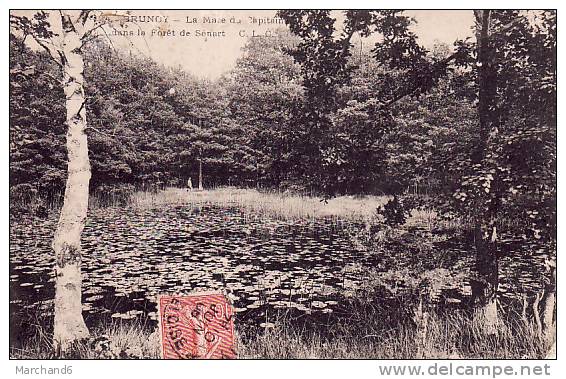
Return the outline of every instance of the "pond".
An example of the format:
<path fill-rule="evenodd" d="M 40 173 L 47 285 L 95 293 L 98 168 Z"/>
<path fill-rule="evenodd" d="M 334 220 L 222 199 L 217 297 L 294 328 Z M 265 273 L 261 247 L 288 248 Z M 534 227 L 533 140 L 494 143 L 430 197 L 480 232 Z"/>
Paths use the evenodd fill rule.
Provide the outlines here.
<path fill-rule="evenodd" d="M 91 210 L 82 238 L 83 254 L 83 313 L 88 326 L 96 325 L 102 320 L 141 320 L 155 324 L 157 317 L 156 301 L 159 294 L 184 294 L 196 291 L 225 290 L 232 301 L 239 320 L 251 320 L 258 323 L 277 310 L 289 310 L 297 314 L 322 316 L 331 314 L 339 309 L 341 299 L 351 296 L 362 283 L 364 270 L 368 267 L 386 270 L 393 269 L 384 254 L 371 253 L 355 247 L 348 235 L 349 222 L 332 219 L 283 221 L 246 214 L 236 208 L 170 206 L 150 209 L 107 208 Z M 54 295 L 53 254 L 50 247 L 56 223 L 55 219 L 26 218 L 12 223 L 10 230 L 10 295 L 11 337 L 17 339 L 29 322 L 40 314 L 44 318 L 50 315 Z M 539 272 L 533 268 L 533 250 L 517 240 L 509 240 L 503 246 L 507 253 L 502 264 L 502 292 L 517 292 L 517 286 L 536 285 Z M 442 260 L 442 265 L 453 267 L 471 267 L 470 242 L 445 238 L 436 243 L 429 260 Z M 405 253 L 408 261 L 422 259 L 417 252 L 408 250 L 406 246 L 391 246 L 398 254 Z M 465 281 L 445 290 L 457 298 L 467 291 Z"/>
<path fill-rule="evenodd" d="M 254 218 L 235 209 L 225 209 L 209 206 L 199 208 L 177 207 L 144 210 L 109 208 L 91 211 L 82 237 L 83 255 L 83 300 L 86 323 L 94 323 L 101 317 L 128 319 L 141 316 L 156 320 L 156 299 L 159 294 L 188 293 L 201 290 L 225 290 L 229 293 L 238 313 L 256 313 L 267 304 L 275 308 L 292 308 L 306 312 L 331 312 L 337 288 L 353 290 L 359 278 L 358 271 L 362 265 L 374 265 L 377 257 L 354 250 L 339 221 L 285 221 Z M 43 220 L 35 218 L 13 224 L 10 231 L 10 300 L 12 314 L 40 307 L 49 310 L 54 294 L 53 255 L 50 246 L 56 223 L 55 219 Z"/>

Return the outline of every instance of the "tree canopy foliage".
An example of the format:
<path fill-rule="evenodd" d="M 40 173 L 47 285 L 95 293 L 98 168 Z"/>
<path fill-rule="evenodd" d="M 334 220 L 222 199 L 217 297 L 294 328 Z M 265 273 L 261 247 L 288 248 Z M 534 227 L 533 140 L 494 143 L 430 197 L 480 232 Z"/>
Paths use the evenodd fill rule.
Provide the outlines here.
<path fill-rule="evenodd" d="M 492 11 L 493 60 L 498 79 L 493 104 L 496 134 L 482 129 L 478 111 L 478 51 L 475 42 L 457 40 L 454 47 L 438 43 L 430 51 L 419 45 L 410 25 L 415 22 L 399 11 L 347 11 L 340 26 L 329 11 L 293 11 L 279 12 L 288 25 L 270 37 L 251 37 L 232 71 L 215 81 L 200 79 L 177 68 L 164 67 L 147 58 L 115 51 L 104 39 L 94 39 L 85 48 L 88 129 L 92 170 L 91 192 L 127 185 L 131 188 L 154 188 L 185 183 L 190 176 L 196 182 L 199 163 L 203 166 L 205 186 L 231 185 L 294 188 L 329 195 L 341 193 L 399 193 L 406 190 L 454 194 L 457 203 L 468 209 L 476 197 L 494 196 L 500 204 L 518 204 L 534 196 L 551 208 L 555 178 L 556 37 L 555 12 L 540 12 L 535 20 L 518 11 Z M 11 34 L 10 77 L 11 167 L 10 184 L 13 194 L 25 197 L 37 192 L 48 199 L 62 192 L 64 181 L 63 102 L 59 87 L 51 83 L 59 68 L 47 60 L 44 53 L 27 49 L 20 37 Z M 357 51 L 352 42 L 352 35 L 366 36 L 376 33 L 382 36 L 374 46 Z M 478 149 L 484 152 L 478 161 Z"/>

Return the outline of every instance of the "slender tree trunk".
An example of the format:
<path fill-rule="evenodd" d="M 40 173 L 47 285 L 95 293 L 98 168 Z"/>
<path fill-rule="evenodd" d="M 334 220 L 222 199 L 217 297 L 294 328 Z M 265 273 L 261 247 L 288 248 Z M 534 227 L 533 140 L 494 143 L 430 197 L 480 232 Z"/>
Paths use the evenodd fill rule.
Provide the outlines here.
<path fill-rule="evenodd" d="M 483 328 L 486 332 L 491 334 L 496 332 L 498 320 L 497 309 L 498 269 L 497 244 L 497 230 L 495 224 L 497 216 L 497 200 L 491 192 L 491 200 L 488 206 L 488 211 L 476 218 L 475 233 L 476 263 L 477 280 L 472 281 L 472 295 L 475 309 L 474 318 Z M 487 10 L 473 11 L 476 19 L 476 31 L 478 54 L 478 80 L 479 94 L 478 111 L 480 122 L 480 133 L 477 146 L 471 160 L 476 164 L 483 164 L 486 156 L 490 137 L 497 134 L 496 98 L 497 94 L 497 71 L 495 65 L 495 50 L 490 37 L 491 11 Z"/>
<path fill-rule="evenodd" d="M 81 236 L 87 214 L 89 190 L 89 184 L 91 173 L 85 129 L 87 125 L 86 116 L 83 70 L 84 64 L 79 49 L 81 41 L 70 19 L 63 16 L 63 32 L 62 61 L 64 73 L 63 83 L 66 100 L 66 114 L 67 132 L 66 139 L 68 158 L 68 174 L 63 205 L 52 246 L 54 250 L 56 259 L 55 268 L 54 339 L 55 346 L 58 351 L 65 351 L 72 342 L 88 337 L 89 333 L 82 315 L 81 296 Z"/>
<path fill-rule="evenodd" d="M 474 11 L 476 20 L 477 57 L 479 94 L 478 105 L 478 111 L 480 126 L 478 143 L 472 157 L 473 163 L 481 163 L 485 157 L 487 152 L 488 142 L 490 135 L 497 127 L 496 105 L 497 87 L 497 70 L 495 66 L 495 47 L 492 42 L 490 37 L 491 11 L 487 10 L 481 11 Z"/>
<path fill-rule="evenodd" d="M 198 185 L 199 191 L 202 191 L 203 189 L 202 170 L 202 158 L 199 158 L 199 181 Z"/>
<path fill-rule="evenodd" d="M 549 348 L 555 340 L 556 331 L 555 326 L 554 317 L 556 302 L 556 274 L 555 267 L 551 267 L 550 279 L 545 286 L 544 295 L 541 302 L 542 314 L 541 321 L 542 336 L 545 343 Z"/>
<path fill-rule="evenodd" d="M 483 330 L 489 334 L 493 334 L 497 331 L 498 319 L 497 291 L 498 287 L 498 264 L 496 244 L 496 229 L 493 225 L 492 234 L 492 238 L 486 240 L 479 222 L 476 226 L 475 240 L 476 254 L 476 270 L 478 278 L 472 281 L 472 294 L 474 305 L 474 319 Z"/>
<path fill-rule="evenodd" d="M 540 315 L 540 310 L 539 306 L 542 299 L 544 295 L 544 289 L 542 292 L 536 293 L 533 301 L 532 308 L 533 316 L 533 320 L 535 331 L 537 336 L 541 336 L 542 334 L 542 325 Z"/>
<path fill-rule="evenodd" d="M 427 351 L 427 340 L 428 331 L 429 315 L 427 311 L 423 309 L 423 299 L 421 296 L 419 303 L 414 312 L 413 320 L 416 325 L 416 335 L 415 342 L 417 349 L 415 359 L 421 359 L 426 358 L 429 351 Z M 427 300 L 431 300 L 428 297 L 427 295 Z"/>

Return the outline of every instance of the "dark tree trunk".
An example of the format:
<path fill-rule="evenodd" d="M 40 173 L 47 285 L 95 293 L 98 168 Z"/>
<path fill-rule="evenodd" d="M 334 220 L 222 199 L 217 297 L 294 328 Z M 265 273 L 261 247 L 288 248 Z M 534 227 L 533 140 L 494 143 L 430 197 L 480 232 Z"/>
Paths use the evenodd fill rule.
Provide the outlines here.
<path fill-rule="evenodd" d="M 477 222 L 475 233 L 476 267 L 477 278 L 471 281 L 473 302 L 474 306 L 474 319 L 488 333 L 493 334 L 496 330 L 498 321 L 497 302 L 498 276 L 498 263 L 496 239 L 496 226 L 492 226 L 492 233 L 491 238 L 486 239 L 481 226 L 481 222 Z"/>
<path fill-rule="evenodd" d="M 202 169 L 202 158 L 200 158 L 199 161 L 199 178 L 198 187 L 199 191 L 201 191 L 203 190 L 203 186 Z"/>
<path fill-rule="evenodd" d="M 472 281 L 472 295 L 475 308 L 475 318 L 483 327 L 486 332 L 494 333 L 498 321 L 497 308 L 498 269 L 497 244 L 497 230 L 495 224 L 497 213 L 497 200 L 492 192 L 491 200 L 487 206 L 487 212 L 482 213 L 476 218 L 475 231 L 476 266 L 477 278 Z M 479 94 L 478 111 L 480 123 L 480 131 L 477 146 L 472 157 L 473 164 L 484 164 L 487 153 L 489 140 L 497 135 L 498 125 L 496 98 L 497 94 L 497 70 L 495 66 L 495 49 L 490 38 L 491 18 L 491 10 L 473 11 L 476 19 L 476 31 L 478 55 L 478 80 Z"/>

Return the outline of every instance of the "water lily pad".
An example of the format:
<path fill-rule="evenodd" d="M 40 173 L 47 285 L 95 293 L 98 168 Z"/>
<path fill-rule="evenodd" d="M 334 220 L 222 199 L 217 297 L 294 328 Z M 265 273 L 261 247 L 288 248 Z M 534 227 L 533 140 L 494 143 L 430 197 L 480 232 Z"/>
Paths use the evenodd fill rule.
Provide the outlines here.
<path fill-rule="evenodd" d="M 319 308 L 321 309 L 326 307 L 328 305 L 323 302 L 319 301 L 313 301 L 311 304 L 312 307 L 315 308 Z"/>

